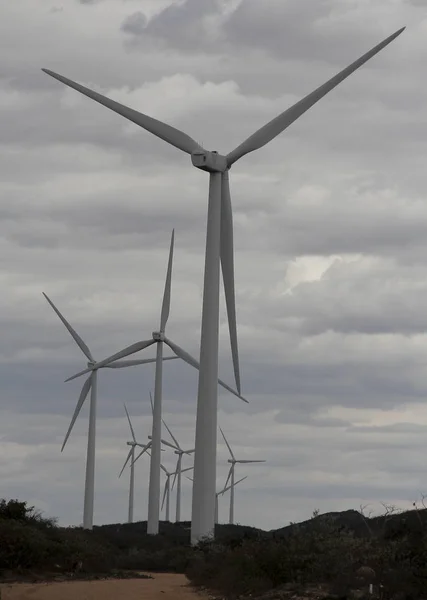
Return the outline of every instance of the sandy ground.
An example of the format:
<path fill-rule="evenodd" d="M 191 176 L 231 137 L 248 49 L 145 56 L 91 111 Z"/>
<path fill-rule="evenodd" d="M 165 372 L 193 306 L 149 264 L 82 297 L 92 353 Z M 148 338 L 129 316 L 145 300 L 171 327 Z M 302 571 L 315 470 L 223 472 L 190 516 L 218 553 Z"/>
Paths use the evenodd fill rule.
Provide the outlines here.
<path fill-rule="evenodd" d="M 49 583 L 35 584 L 0 584 L 1 600 L 123 600 L 206 600 L 208 597 L 192 590 L 185 576 L 178 574 L 161 574 L 157 573 L 152 575 L 154 579 L 110 580 L 105 581 Z"/>

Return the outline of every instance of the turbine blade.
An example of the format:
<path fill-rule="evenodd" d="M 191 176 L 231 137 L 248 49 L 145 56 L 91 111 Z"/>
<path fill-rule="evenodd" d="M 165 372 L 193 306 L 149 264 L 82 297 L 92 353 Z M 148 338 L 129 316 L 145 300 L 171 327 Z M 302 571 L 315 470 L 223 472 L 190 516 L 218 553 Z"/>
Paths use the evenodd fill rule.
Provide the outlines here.
<path fill-rule="evenodd" d="M 153 339 L 149 339 L 135 343 L 127 347 L 111 356 L 96 363 L 96 368 L 101 368 L 117 360 L 125 357 L 140 351 L 155 343 Z"/>
<path fill-rule="evenodd" d="M 70 87 L 117 113 L 158 137 L 179 149 L 189 154 L 196 151 L 203 151 L 203 148 L 194 140 L 189 136 L 183 132 L 169 125 L 123 105 L 86 87 L 79 84 L 48 69 L 41 69 L 47 74 L 64 84 Z"/>
<path fill-rule="evenodd" d="M 77 344 L 82 351 L 88 359 L 90 361 L 94 361 L 94 360 L 89 348 L 78 334 L 61 313 L 47 295 L 43 291 L 43 295 L 47 301 L 53 309 Z"/>
<path fill-rule="evenodd" d="M 164 341 L 173 351 L 180 358 L 186 362 L 191 366 L 199 370 L 199 362 L 195 359 L 184 350 L 180 347 L 167 338 L 165 337 Z"/>
<path fill-rule="evenodd" d="M 182 469 L 181 472 L 182 473 L 189 471 L 194 469 L 194 467 L 187 467 L 189 468 Z"/>
<path fill-rule="evenodd" d="M 174 240 L 174 230 L 173 228 L 171 238 L 169 255 L 167 271 L 162 306 L 160 324 L 160 331 L 164 333 L 170 311 L 171 295 L 171 286 L 172 268 L 173 262 Z"/>
<path fill-rule="evenodd" d="M 86 380 L 83 385 L 72 419 L 64 440 L 61 450 L 61 452 L 63 451 L 67 442 L 73 427 L 82 407 L 91 388 L 92 382 L 92 373 Z"/>
<path fill-rule="evenodd" d="M 177 356 L 186 362 L 191 366 L 199 370 L 199 362 L 190 355 L 184 350 L 169 339 L 165 337 L 164 342 L 174 351 Z M 236 391 L 231 388 L 230 386 L 220 379 L 218 379 L 218 383 L 224 388 L 231 393 L 246 403 L 249 402 Z"/>
<path fill-rule="evenodd" d="M 167 441 L 162 439 L 161 442 L 165 445 L 175 450 L 179 450 L 180 448 Z"/>
<path fill-rule="evenodd" d="M 91 368 L 87 368 L 66 379 L 65 382 L 68 382 L 73 380 L 77 378 L 90 372 L 93 372 L 94 368 L 93 367 Z"/>
<path fill-rule="evenodd" d="M 149 451 L 148 450 L 151 446 L 151 442 L 148 443 L 148 444 L 144 446 L 142 450 L 138 455 L 133 461 L 132 464 L 135 464 L 140 457 L 146 452 L 150 455 Z M 138 445 L 140 445 L 139 443 Z"/>
<path fill-rule="evenodd" d="M 248 478 L 246 477 L 248 476 L 244 476 L 244 477 L 235 482 L 234 486 L 235 484 L 235 486 L 239 483 Z"/>
<path fill-rule="evenodd" d="M 156 362 L 156 358 L 152 358 L 148 359 L 131 360 L 125 361 L 116 361 L 112 363 L 104 366 L 107 368 L 116 369 L 123 368 L 140 365 L 144 364 L 148 364 Z M 175 360 L 179 357 L 175 356 L 170 357 L 163 357 L 163 361 Z"/>
<path fill-rule="evenodd" d="M 129 452 L 125 462 L 123 466 L 121 472 L 120 470 L 119 478 L 120 478 L 128 463 L 131 457 L 133 448 L 131 448 Z M 133 462 L 132 464 L 134 464 Z"/>
<path fill-rule="evenodd" d="M 151 440 L 146 444 L 142 444 L 138 442 L 136 442 L 136 445 L 142 448 L 146 449 L 150 447 L 151 447 L 152 442 Z"/>
<path fill-rule="evenodd" d="M 223 487 L 227 487 L 228 483 L 229 479 L 230 480 L 233 468 L 234 465 L 231 465 L 229 471 L 226 481 L 225 486 Z"/>
<path fill-rule="evenodd" d="M 178 456 L 176 467 L 174 474 L 174 477 L 171 490 L 175 489 L 174 488 L 175 482 L 178 474 L 179 468 L 180 470 L 180 465 L 182 461 L 182 454 Z M 182 473 L 182 470 L 181 471 Z"/>
<path fill-rule="evenodd" d="M 240 395 L 241 389 L 238 348 L 235 297 L 234 266 L 233 225 L 232 209 L 229 182 L 229 177 L 228 170 L 222 174 L 221 205 L 221 239 L 220 252 L 221 264 L 228 319 L 231 348 L 236 388 Z"/>
<path fill-rule="evenodd" d="M 152 396 L 152 392 L 150 391 L 149 393 L 150 397 L 150 401 L 152 412 L 153 416 L 154 414 L 154 405 Z"/>
<path fill-rule="evenodd" d="M 133 439 L 133 440 L 136 444 L 136 439 L 135 434 L 131 421 L 126 405 L 125 403 L 124 406 L 126 413 L 128 421 Z"/>
<path fill-rule="evenodd" d="M 176 446 L 177 449 L 180 450 L 181 450 L 180 446 L 177 440 L 164 420 L 162 418 L 162 421 L 166 428 L 168 432 Z"/>
<path fill-rule="evenodd" d="M 107 367 L 108 368 L 121 368 L 138 364 L 142 364 L 155 362 L 156 359 L 144 359 L 132 361 L 122 361 L 114 362 L 119 358 L 124 357 L 137 352 L 153 344 L 155 340 L 145 340 L 147 341 L 138 342 L 107 358 L 94 364 L 92 368 L 87 368 L 66 379 L 65 382 L 68 382 L 92 371 L 96 369 Z M 176 359 L 174 357 L 167 357 L 162 360 Z"/>
<path fill-rule="evenodd" d="M 232 388 L 222 380 L 220 379 L 218 379 L 218 383 L 225 389 L 246 403 L 249 403 L 241 394 Z"/>
<path fill-rule="evenodd" d="M 229 490 L 233 487 L 233 485 L 229 485 L 229 486 L 224 488 L 223 490 L 219 492 L 219 494 L 223 494 Z M 234 483 L 234 487 L 239 483 L 247 478 L 247 476 L 246 476 L 242 478 L 241 479 Z"/>
<path fill-rule="evenodd" d="M 406 27 L 403 27 L 380 43 L 333 77 L 304 98 L 259 129 L 225 157 L 229 167 L 239 159 L 248 153 L 260 148 L 269 142 L 282 132 L 329 92 L 389 44 L 403 32 Z"/>
<path fill-rule="evenodd" d="M 193 478 L 186 476 L 186 478 L 192 482 L 193 482 Z"/>
<path fill-rule="evenodd" d="M 160 468 L 164 471 L 166 475 L 170 475 L 169 474 L 166 468 L 161 464 L 160 463 Z"/>
<path fill-rule="evenodd" d="M 96 363 L 93 368 L 89 368 L 77 374 L 66 380 L 68 381 L 91 371 L 95 368 L 96 369 L 102 368 L 119 359 L 138 352 L 151 345 L 154 344 L 154 339 L 138 342 L 127 347 L 113 355 Z"/>
<path fill-rule="evenodd" d="M 165 440 L 161 439 L 161 443 L 175 450 L 180 450 L 180 448 Z M 152 435 L 148 436 L 149 439 L 152 440 Z"/>
<path fill-rule="evenodd" d="M 195 448 L 193 448 L 193 449 L 185 451 L 183 452 L 188 455 L 189 455 L 195 452 Z"/>
<path fill-rule="evenodd" d="M 231 456 L 234 461 L 235 459 L 235 457 L 233 453 L 230 445 L 227 440 L 223 431 L 221 427 L 219 427 L 220 430 L 223 438 L 227 446 Z"/>
<path fill-rule="evenodd" d="M 263 463 L 267 461 L 265 460 L 236 460 L 236 463 L 246 464 L 255 463 Z"/>
<path fill-rule="evenodd" d="M 161 510 L 163 510 L 165 500 L 167 491 L 167 487 L 169 479 L 169 477 L 167 476 L 164 489 L 163 497 L 161 506 Z"/>

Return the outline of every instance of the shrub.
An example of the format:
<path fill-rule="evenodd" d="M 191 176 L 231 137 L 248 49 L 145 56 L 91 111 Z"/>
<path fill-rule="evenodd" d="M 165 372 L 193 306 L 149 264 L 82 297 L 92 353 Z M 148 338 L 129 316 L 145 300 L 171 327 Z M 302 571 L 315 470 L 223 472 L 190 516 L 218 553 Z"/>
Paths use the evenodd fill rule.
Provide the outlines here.
<path fill-rule="evenodd" d="M 400 592 L 402 598 L 420 598 L 427 593 L 427 536 L 421 528 L 416 533 L 401 527 L 399 535 L 390 535 L 385 529 L 375 537 L 357 537 L 353 532 L 327 520 L 316 520 L 311 527 L 295 527 L 283 537 L 268 536 L 251 539 L 230 540 L 200 544 L 197 551 L 190 560 L 186 572 L 192 583 L 216 590 L 230 597 L 248 594 L 256 594 L 291 584 L 298 586 L 309 586 L 313 584 L 326 584 L 346 597 L 352 589 L 361 586 L 355 574 L 357 564 L 364 564 L 373 568 L 377 575 L 377 583 L 382 581 L 387 599 Z"/>
<path fill-rule="evenodd" d="M 36 568 L 42 566 L 46 558 L 48 551 L 48 542 L 44 535 L 40 532 L 15 519 L 2 519 L 0 522 L 0 571 L 7 570 L 18 570 L 32 568 Z"/>

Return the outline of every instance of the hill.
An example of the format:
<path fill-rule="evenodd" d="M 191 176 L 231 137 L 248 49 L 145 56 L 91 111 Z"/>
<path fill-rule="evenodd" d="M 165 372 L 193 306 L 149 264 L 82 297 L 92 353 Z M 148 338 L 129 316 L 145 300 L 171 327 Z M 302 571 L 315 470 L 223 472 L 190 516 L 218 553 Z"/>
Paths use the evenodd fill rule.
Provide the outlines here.
<path fill-rule="evenodd" d="M 386 513 L 380 516 L 369 518 L 362 515 L 360 511 L 353 510 L 349 510 L 338 512 L 331 512 L 320 514 L 314 514 L 312 518 L 299 523 L 291 523 L 290 525 L 268 532 L 274 537 L 285 537 L 299 531 L 309 531 L 322 523 L 327 523 L 332 525 L 339 530 L 344 530 L 352 532 L 355 536 L 364 538 L 382 534 L 387 536 L 397 532 L 402 529 L 406 531 L 415 531 L 427 526 L 427 508 L 407 511 L 397 511 L 390 507 L 386 508 Z"/>

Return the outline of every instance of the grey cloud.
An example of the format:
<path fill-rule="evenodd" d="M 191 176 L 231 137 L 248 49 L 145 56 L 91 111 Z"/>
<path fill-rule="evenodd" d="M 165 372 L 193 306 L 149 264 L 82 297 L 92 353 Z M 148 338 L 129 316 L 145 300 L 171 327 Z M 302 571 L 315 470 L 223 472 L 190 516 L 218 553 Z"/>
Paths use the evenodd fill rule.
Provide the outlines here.
<path fill-rule="evenodd" d="M 323 61 L 338 64 L 343 60 L 353 60 L 364 51 L 362 42 L 376 33 L 374 22 L 363 22 L 364 39 L 361 38 L 362 22 L 358 28 L 354 23 L 355 18 L 351 16 L 351 9 L 343 6 L 335 0 L 312 0 L 303 4 L 295 0 L 280 1 L 276 0 L 266 0 L 262 5 L 255 0 L 243 0 L 237 3 L 230 2 L 186 0 L 182 3 L 169 5 L 147 22 L 137 13 L 132 14 L 123 23 L 120 29 L 133 36 L 133 42 L 147 46 L 147 37 L 161 41 L 164 45 L 183 51 L 201 50 L 221 54 L 232 54 L 237 52 L 240 56 L 248 50 L 252 53 L 257 49 L 270 52 L 281 59 L 292 61 L 313 60 L 320 56 Z M 373 40 L 372 46 L 381 40 L 378 35 L 378 41 Z"/>
<path fill-rule="evenodd" d="M 316 486 L 315 498 L 313 498 L 314 505 L 317 500 L 331 499 L 339 497 L 343 499 L 356 498 L 361 499 L 374 496 L 379 500 L 387 501 L 389 497 L 403 502 L 408 502 L 408 491 L 396 485 L 385 485 L 373 483 L 369 485 L 361 481 L 357 483 L 346 482 L 345 484 L 336 483 L 320 484 Z M 297 483 L 287 481 L 287 494 L 294 499 L 303 496 L 312 496 L 314 490 L 312 484 L 306 483 Z"/>
<path fill-rule="evenodd" d="M 141 35 L 145 31 L 147 24 L 147 18 L 145 14 L 140 11 L 137 11 L 125 19 L 121 26 L 122 31 L 129 34 L 136 35 Z"/>
<path fill-rule="evenodd" d="M 348 18 L 352 9 L 333 0 L 312 0 L 303 4 L 297 0 L 288 0 L 284 2 L 273 0 L 268 2 L 268 10 L 256 0 L 243 0 L 224 25 L 229 43 L 242 44 L 248 47 L 259 47 L 287 60 L 312 60 L 316 57 L 335 64 L 345 60 L 353 60 L 369 49 L 363 47 L 371 36 L 371 47 L 382 40 L 379 35 L 375 41 L 375 24 L 364 21 L 363 38 L 361 36 L 362 27 L 357 27 L 357 18 Z M 394 28 L 398 29 L 403 23 Z"/>
<path fill-rule="evenodd" d="M 313 414 L 301 412 L 301 407 L 299 406 L 293 411 L 287 408 L 281 411 L 275 416 L 275 420 L 280 423 L 290 423 L 311 425 L 316 427 L 335 428 L 344 428 L 350 426 L 350 422 L 342 419 L 318 416 L 313 410 Z"/>
<path fill-rule="evenodd" d="M 333 39 L 323 33 L 318 23 L 322 18 L 326 21 L 335 4 L 332 0 L 311 1 L 303 5 L 296 0 L 292 0 L 285 2 L 269 1 L 267 10 L 254 0 L 243 0 L 232 14 L 224 26 L 229 41 L 237 42 L 246 46 L 259 46 L 289 60 L 311 59 L 318 53 L 319 49 L 316 45 L 320 43 L 330 51 L 334 60 L 336 60 L 336 55 L 333 48 Z M 346 47 L 350 40 L 346 40 Z M 317 52 L 312 53 L 315 47 Z"/>
<path fill-rule="evenodd" d="M 421 402 L 427 391 L 426 386 L 420 381 L 413 381 L 413 370 L 398 363 L 387 367 L 370 364 L 368 358 L 364 365 L 353 359 L 349 365 L 341 364 L 333 366 L 315 364 L 306 360 L 305 364 L 291 366 L 284 364 L 257 370 L 252 360 L 243 360 L 244 388 L 248 390 L 248 400 L 252 399 L 250 394 L 267 396 L 272 395 L 277 408 L 284 406 L 291 410 L 310 415 L 322 407 L 327 406 L 335 399 L 340 405 L 363 409 L 375 407 L 390 410 L 403 405 L 407 402 Z M 298 417 L 291 412 L 292 422 L 299 422 Z M 252 409 L 256 412 L 262 409 L 257 403 Z M 418 376 L 422 373 L 420 368 Z M 251 410 L 251 406 L 246 409 Z"/>
<path fill-rule="evenodd" d="M 186 51 L 190 51 L 196 47 L 202 47 L 209 42 L 209 37 L 205 22 L 206 17 L 220 13 L 221 6 L 219 0 L 205 0 L 201 2 L 197 0 L 186 0 L 182 3 L 171 4 L 149 20 L 139 11 L 128 16 L 121 26 L 120 30 L 135 37 L 134 41 L 146 43 L 148 37 L 160 40 L 165 44 Z"/>
<path fill-rule="evenodd" d="M 207 177 L 191 168 L 190 159 L 142 130 L 130 134 L 126 121 L 55 82 L 38 69 L 48 67 L 96 89 L 129 103 L 186 131 L 207 146 L 225 152 L 387 34 L 388 25 L 367 9 L 370 27 L 349 16 L 343 2 L 268 2 L 268 8 L 246 0 L 233 14 L 230 4 L 185 2 L 160 12 L 158 1 L 137 6 L 152 19 L 133 22 L 133 32 L 116 34 L 133 6 L 124 2 L 111 3 L 104 19 L 77 2 L 51 19 L 26 0 L 29 8 L 17 17 L 9 2 L 1 22 L 0 155 L 0 276 L 2 281 L 0 372 L 2 387 L 1 480 L 8 494 L 26 499 L 69 524 L 81 522 L 88 407 L 83 410 L 64 455 L 58 452 L 83 381 L 62 382 L 85 365 L 84 358 L 40 293 L 47 292 L 100 359 L 157 329 L 170 232 L 175 225 L 177 237 L 169 336 L 198 356 L 206 213 Z M 220 419 L 240 453 L 268 459 L 264 468 L 247 469 L 247 487 L 237 494 L 236 517 L 246 523 L 267 527 L 307 517 L 317 505 L 327 510 L 358 506 L 361 501 L 413 499 L 422 479 L 426 344 L 424 332 L 425 254 L 425 87 L 421 76 L 425 56 L 422 19 L 397 42 L 274 142 L 240 161 L 232 170 L 239 334 L 243 389 L 251 403 L 248 407 L 229 394 L 219 395 Z M 96 486 L 96 522 L 114 522 L 126 518 L 127 477 L 116 480 L 124 459 L 128 430 L 121 403 L 125 400 L 141 435 L 146 436 L 150 425 L 148 393 L 153 385 L 153 369 L 149 366 L 122 372 L 104 370 L 100 375 Z M 165 366 L 164 416 L 185 443 L 193 443 L 198 373 L 177 360 Z M 226 382 L 233 382 L 225 309 L 222 299 L 220 371 Z M 148 462 L 141 463 L 137 475 L 137 518 L 146 518 Z M 409 403 L 416 416 L 413 423 L 381 427 L 371 409 L 382 410 L 392 422 Z M 227 472 L 225 448 L 219 447 L 218 482 L 222 484 Z M 341 259 L 320 276 L 316 261 L 336 255 Z M 191 486 L 185 487 L 183 509 L 189 518 Z M 331 19 L 338 16 L 348 23 L 340 29 Z M 16 44 L 18 29 L 27 44 Z M 361 255 L 353 264 L 348 253 Z M 413 14 L 407 2 L 405 17 Z"/>
<path fill-rule="evenodd" d="M 418 434 L 422 435 L 426 433 L 427 429 L 427 426 L 415 423 L 394 423 L 389 425 L 377 426 L 350 426 L 348 430 L 352 432 L 365 433 L 381 434 L 394 433 L 401 433 Z"/>
<path fill-rule="evenodd" d="M 352 262 L 344 262 L 336 261 L 323 275 L 320 281 L 300 283 L 292 289 L 291 293 L 283 296 L 279 306 L 283 319 L 295 319 L 301 331 L 308 335 L 316 335 L 329 330 L 346 334 L 357 332 L 369 334 L 387 334 L 396 333 L 406 335 L 414 335 L 424 330 L 424 299 L 427 292 L 424 279 L 427 274 L 424 267 L 407 267 L 388 261 L 388 269 L 383 262 L 381 268 L 364 266 L 363 260 Z M 318 298 L 314 307 L 312 301 L 314 287 Z"/>

